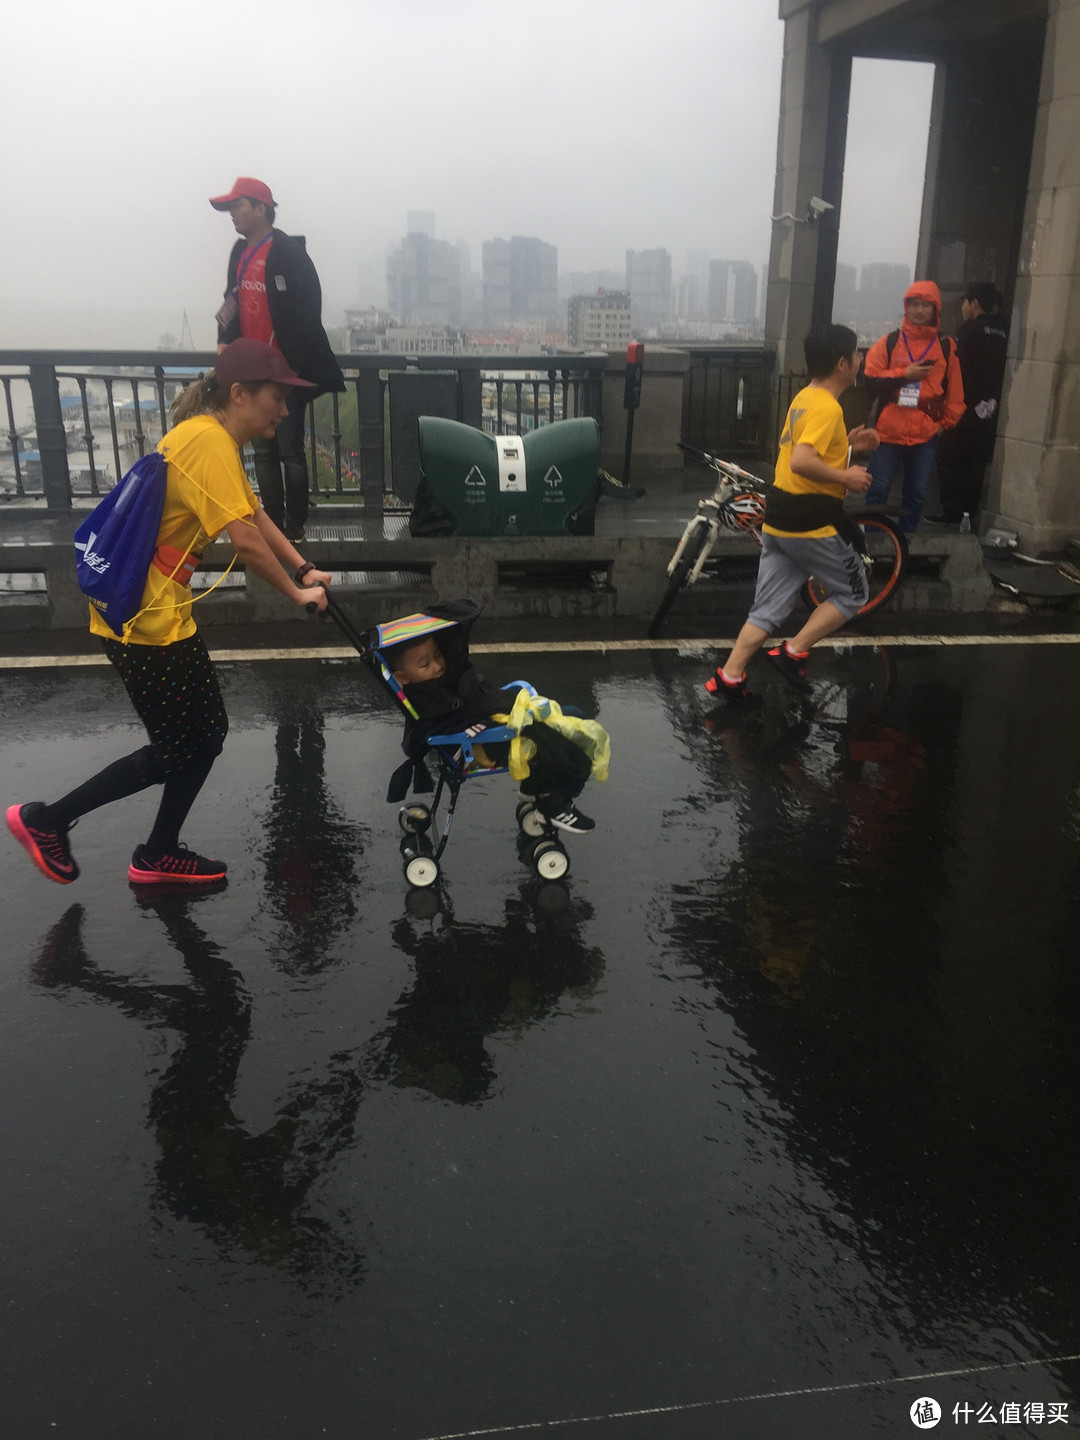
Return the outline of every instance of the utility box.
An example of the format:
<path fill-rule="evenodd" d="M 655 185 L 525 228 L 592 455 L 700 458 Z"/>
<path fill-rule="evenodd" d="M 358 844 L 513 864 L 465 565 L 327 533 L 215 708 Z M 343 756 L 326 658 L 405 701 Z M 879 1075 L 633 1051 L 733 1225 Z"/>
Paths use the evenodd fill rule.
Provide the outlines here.
<path fill-rule="evenodd" d="M 420 461 L 430 495 L 454 520 L 453 534 L 464 536 L 541 536 L 592 533 L 591 518 L 597 492 L 601 440 L 596 420 L 587 417 L 558 422 L 519 436 L 492 436 L 467 425 L 431 416 L 419 417 Z"/>

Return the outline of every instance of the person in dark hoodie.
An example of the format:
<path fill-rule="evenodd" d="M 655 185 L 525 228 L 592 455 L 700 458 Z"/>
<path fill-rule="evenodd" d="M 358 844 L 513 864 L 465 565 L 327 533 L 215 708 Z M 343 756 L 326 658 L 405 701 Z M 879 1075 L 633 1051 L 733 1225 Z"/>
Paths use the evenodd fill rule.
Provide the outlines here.
<path fill-rule="evenodd" d="M 209 199 L 215 209 L 229 213 L 239 237 L 230 255 L 224 303 L 217 314 L 219 349 L 240 336 L 261 340 L 281 351 L 292 370 L 316 389 L 290 392 L 287 415 L 271 439 L 260 438 L 253 445 L 260 500 L 268 516 L 293 544 L 303 543 L 309 505 L 309 478 L 304 452 L 305 408 L 322 393 L 345 390 L 345 382 L 321 322 L 321 288 L 315 268 L 306 251 L 304 236 L 290 236 L 273 225 L 277 209 L 270 187 L 254 177 L 238 177 L 230 193 Z"/>
<path fill-rule="evenodd" d="M 402 747 L 413 762 L 420 758 L 431 734 L 464 732 L 475 738 L 494 723 L 491 716 L 506 713 L 514 702 L 511 692 L 491 686 L 471 662 L 468 651 L 468 634 L 481 609 L 473 600 L 458 600 L 431 606 L 426 614 L 449 623 L 435 635 L 429 633 L 382 650 L 383 657 L 417 717 L 406 721 Z M 521 796 L 535 799 L 538 808 L 554 827 L 570 833 L 585 834 L 595 829 L 595 822 L 578 810 L 574 802 L 592 773 L 592 762 L 585 750 L 543 722 L 529 725 L 528 736 L 537 746 L 528 775 L 521 783 Z M 499 766 L 506 764 L 510 741 L 474 745 L 478 758 Z"/>
<path fill-rule="evenodd" d="M 957 331 L 956 340 L 966 405 L 965 413 L 955 428 L 942 437 L 937 456 L 938 476 L 942 515 L 926 517 L 932 523 L 958 524 L 966 513 L 974 523 L 980 508 L 984 475 L 994 449 L 1008 347 L 1008 322 L 1000 311 L 1004 298 L 991 282 L 977 282 L 968 287 L 962 302 L 963 322 Z"/>
<path fill-rule="evenodd" d="M 882 442 L 867 462 L 872 484 L 866 495 L 867 505 L 880 505 L 886 502 L 898 466 L 903 470 L 903 487 L 899 521 L 902 531 L 912 535 L 920 522 L 940 436 L 957 425 L 965 410 L 963 383 L 955 345 L 939 337 L 941 298 L 936 283 L 917 280 L 904 295 L 904 319 L 898 330 L 878 339 L 865 357 L 864 383 L 876 402 L 870 419 Z"/>

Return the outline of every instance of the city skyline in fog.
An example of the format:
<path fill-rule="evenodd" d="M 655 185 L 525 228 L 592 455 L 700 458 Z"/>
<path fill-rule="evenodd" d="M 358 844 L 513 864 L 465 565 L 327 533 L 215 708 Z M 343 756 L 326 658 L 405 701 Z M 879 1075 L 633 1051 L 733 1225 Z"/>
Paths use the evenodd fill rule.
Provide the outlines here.
<path fill-rule="evenodd" d="M 280 228 L 304 236 L 322 280 L 326 320 L 334 326 L 348 305 L 385 302 L 386 256 L 406 233 L 407 211 L 434 212 L 438 237 L 466 245 L 476 274 L 485 240 L 533 235 L 557 247 L 559 272 L 625 272 L 626 250 L 668 249 L 677 281 L 691 251 L 764 265 L 770 244 L 783 30 L 774 0 L 671 0 L 661 16 L 644 0 L 599 1 L 589 8 L 551 0 L 543 24 L 490 0 L 405 0 L 392 7 L 370 0 L 314 0 L 300 24 L 284 0 L 263 0 L 259 24 L 227 36 L 211 0 L 148 7 L 118 0 L 97 11 L 68 0 L 42 0 L 34 7 L 6 7 L 0 19 L 4 53 L 35 58 L 8 71 L 0 98 L 7 140 L 0 162 L 7 205 L 0 217 L 0 346 L 151 346 L 165 330 L 178 335 L 185 311 L 198 349 L 211 346 L 233 227 L 206 202 L 244 173 L 264 178 L 276 192 Z M 930 67 L 855 61 L 839 259 L 914 264 L 932 78 Z M 910 118 L 904 136 L 895 135 L 898 108 Z M 239 60 L 222 58 L 235 43 L 244 46 Z M 278 96 L 274 75 L 289 77 Z"/>

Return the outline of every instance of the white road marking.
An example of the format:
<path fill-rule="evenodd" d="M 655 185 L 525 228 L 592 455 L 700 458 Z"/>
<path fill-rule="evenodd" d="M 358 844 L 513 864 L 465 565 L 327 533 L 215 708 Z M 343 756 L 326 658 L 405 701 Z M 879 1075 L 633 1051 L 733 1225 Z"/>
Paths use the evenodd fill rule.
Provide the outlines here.
<path fill-rule="evenodd" d="M 733 637 L 559 641 L 516 641 L 470 644 L 470 654 L 504 654 L 613 653 L 643 651 L 710 651 L 728 649 L 735 643 Z M 953 635 L 937 634 L 915 635 L 840 635 L 821 640 L 815 648 L 940 647 L 1048 645 L 1080 645 L 1080 633 L 1055 633 L 1032 635 Z M 274 661 L 343 660 L 359 658 L 352 646 L 305 647 L 210 650 L 211 659 L 223 663 Z M 109 664 L 104 654 L 0 657 L 0 670 L 47 668 L 76 668 Z"/>
<path fill-rule="evenodd" d="M 575 1425 L 594 1424 L 619 1418 L 633 1418 L 690 1411 L 779 1398 L 788 1398 L 875 1389 L 901 1384 L 921 1385 L 930 1380 L 1001 1372 L 1038 1366 L 1047 1366 L 1080 1360 L 1080 1354 L 1069 1354 L 1038 1360 L 1019 1361 L 926 1372 L 871 1381 L 754 1393 L 714 1400 L 700 1401 L 560 1419 L 524 1422 L 517 1425 L 491 1427 L 426 1436 L 422 1440 L 474 1440 L 478 1437 L 516 1434 L 531 1430 L 552 1429 Z"/>

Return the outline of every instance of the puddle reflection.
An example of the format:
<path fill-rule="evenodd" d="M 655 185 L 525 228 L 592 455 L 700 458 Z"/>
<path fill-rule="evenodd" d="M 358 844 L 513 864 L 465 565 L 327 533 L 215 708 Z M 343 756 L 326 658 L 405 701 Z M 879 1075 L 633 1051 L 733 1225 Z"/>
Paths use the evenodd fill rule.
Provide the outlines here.
<path fill-rule="evenodd" d="M 414 979 L 392 1010 L 371 1051 L 373 1072 L 396 1086 L 416 1088 L 457 1104 L 478 1104 L 490 1096 L 498 1074 L 486 1041 L 496 1034 L 521 1031 L 553 1014 L 564 996 L 582 999 L 594 990 L 605 968 L 602 951 L 581 941 L 580 926 L 592 916 L 591 908 L 560 883 L 544 885 L 531 880 L 505 902 L 505 923 L 495 926 L 456 921 L 449 897 L 422 891 L 408 897 L 406 916 L 394 926 L 394 944 L 413 961 Z"/>
<path fill-rule="evenodd" d="M 419 1089 L 453 1104 L 480 1104 L 493 1093 L 498 1070 L 486 1043 L 493 1036 L 521 1032 L 556 1013 L 564 996 L 580 1001 L 592 993 L 604 970 L 602 951 L 583 942 L 579 932 L 592 909 L 562 886 L 529 881 L 505 901 L 505 920 L 498 926 L 457 922 L 449 899 L 427 892 L 408 897 L 406 913 L 393 927 L 394 945 L 412 964 L 413 976 L 372 1041 L 326 1058 L 318 1076 L 296 1083 L 269 1126 L 255 1131 L 236 1114 L 234 1102 L 240 1068 L 252 1034 L 252 998 L 241 973 L 197 920 L 204 894 L 139 894 L 135 903 L 155 916 L 188 975 L 183 983 L 153 983 L 107 968 L 89 954 L 83 935 L 84 907 L 72 905 L 48 933 L 30 970 L 33 984 L 60 997 L 76 992 L 117 1009 L 149 1030 L 174 1035 L 177 1045 L 149 1096 L 146 1121 L 158 1151 L 152 1190 L 152 1203 L 204 1232 L 225 1259 L 248 1258 L 290 1273 L 308 1293 L 334 1296 L 363 1283 L 365 1258 L 349 1237 L 351 1218 L 340 1211 L 332 1223 L 313 1212 L 308 1195 L 344 1149 L 353 1147 L 360 1105 L 373 1084 Z"/>
<path fill-rule="evenodd" d="M 265 822 L 266 907 L 279 924 L 269 948 L 286 972 L 295 975 L 314 974 L 336 962 L 330 954 L 333 941 L 343 933 L 356 914 L 366 828 L 347 822 L 325 775 L 324 715 L 308 706 L 297 717 L 279 719 L 275 735 L 276 759 L 273 790 Z"/>
<path fill-rule="evenodd" d="M 75 990 L 114 1007 L 152 1030 L 173 1032 L 179 1042 L 166 1068 L 150 1091 L 147 1123 L 159 1151 L 152 1199 L 177 1219 L 197 1225 L 227 1259 L 245 1256 L 289 1272 L 313 1292 L 329 1293 L 354 1287 L 363 1280 L 363 1257 L 345 1234 L 308 1210 L 308 1192 L 351 1133 L 352 1122 L 364 1088 L 364 1077 L 354 1064 L 297 1089 L 266 1129 L 256 1132 L 245 1126 L 232 1108 L 238 1073 L 251 1033 L 251 997 L 241 975 L 195 919 L 201 898 L 180 893 L 137 897 L 142 908 L 155 914 L 189 976 L 186 984 L 151 984 L 104 968 L 89 956 L 82 936 L 83 906 L 74 904 L 48 933 L 31 973 L 34 983 L 59 995 Z"/>
<path fill-rule="evenodd" d="M 786 1151 L 823 1181 L 830 1197 L 830 1224 L 855 1226 L 856 1246 L 921 1319 L 911 1333 L 926 1344 L 935 1325 L 971 1325 L 973 1316 L 1011 1317 L 1069 1346 L 1076 1326 L 1058 1295 L 1024 1298 L 1027 1276 L 1046 1272 L 1048 1236 L 1063 1296 L 1072 1292 L 1078 1265 L 1067 1204 L 1058 1192 L 1076 1190 L 1078 1155 L 1059 1138 L 1076 1130 L 1075 1051 L 1063 1016 L 1075 1013 L 1077 970 L 1047 938 L 1076 930 L 1078 837 L 1061 846 L 1073 814 L 1056 773 L 1076 774 L 1075 747 L 1064 749 L 1065 716 L 1036 710 L 1007 672 L 974 695 L 962 676 L 907 676 L 890 662 L 887 684 L 857 682 L 877 665 L 864 650 L 829 661 L 842 686 L 815 690 L 808 703 L 773 693 L 760 713 L 700 710 L 684 694 L 684 678 L 658 674 L 672 721 L 729 825 L 716 870 L 673 894 L 665 928 L 686 980 L 685 1003 L 702 1014 L 712 1005 L 733 1017 L 749 1045 L 754 1082 L 779 1102 Z M 1030 864 L 1046 865 L 1037 908 L 1028 895 Z M 1041 1220 L 1036 1230 L 1025 1220 L 1036 1197 Z M 1063 887 L 1044 883 L 1054 872 L 1069 878 Z M 686 806 L 689 823 L 708 824 Z"/>

